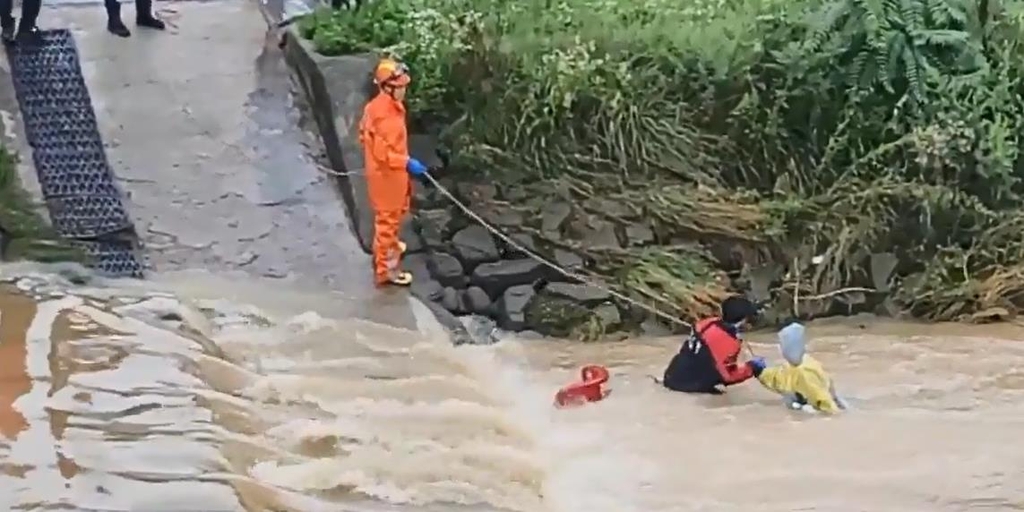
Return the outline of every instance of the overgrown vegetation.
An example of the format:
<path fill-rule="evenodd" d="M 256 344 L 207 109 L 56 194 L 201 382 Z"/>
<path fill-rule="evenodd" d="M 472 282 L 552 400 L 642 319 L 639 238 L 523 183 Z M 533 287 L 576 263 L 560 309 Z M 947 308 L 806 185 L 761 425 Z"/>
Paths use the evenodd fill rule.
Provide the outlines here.
<path fill-rule="evenodd" d="M 319 12 L 304 21 L 303 31 L 325 55 L 369 50 L 397 54 L 414 69 L 413 112 L 448 126 L 445 135 L 454 152 L 454 166 L 502 183 L 547 183 L 545 190 L 567 192 L 580 205 L 590 198 L 615 199 L 638 217 L 650 219 L 660 246 L 640 251 L 592 254 L 601 270 L 643 298 L 696 315 L 707 310 L 727 282 L 710 266 L 730 266 L 726 260 L 691 248 L 679 250 L 676 239 L 743 249 L 748 265 L 771 261 L 785 264 L 805 297 L 870 283 L 865 263 L 870 253 L 893 251 L 899 259 L 896 301 L 903 310 L 928 319 L 978 318 L 993 310 L 1015 312 L 1024 307 L 1024 159 L 1021 154 L 1024 125 L 1024 0 L 516 0 L 375 0 L 358 12 Z M 628 222 L 603 210 L 593 213 Z"/>
<path fill-rule="evenodd" d="M 66 261 L 83 261 L 81 253 L 60 240 L 39 214 L 37 208 L 23 188 L 18 177 L 16 156 L 4 147 L 0 145 L 0 236 L 1 256 L 5 261 L 24 259 L 47 262 Z"/>

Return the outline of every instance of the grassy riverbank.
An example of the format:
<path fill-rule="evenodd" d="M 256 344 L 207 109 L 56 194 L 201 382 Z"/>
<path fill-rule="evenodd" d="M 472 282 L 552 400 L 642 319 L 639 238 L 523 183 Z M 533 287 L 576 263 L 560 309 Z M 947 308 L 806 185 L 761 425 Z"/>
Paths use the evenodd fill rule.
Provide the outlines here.
<path fill-rule="evenodd" d="M 17 165 L 17 156 L 4 147 L 0 145 L 0 235 L 3 247 L 1 255 L 4 261 L 19 260 L 28 260 L 48 262 L 65 261 L 82 261 L 82 255 L 59 239 L 40 214 L 37 206 L 23 188 L 18 176 Z"/>
<path fill-rule="evenodd" d="M 1024 309 L 1024 159 L 1021 154 L 1024 125 L 1024 1 L 897 0 L 873 4 L 855 0 L 693 0 L 561 0 L 376 0 L 357 13 L 323 11 L 302 21 L 303 34 L 325 55 L 370 51 L 395 53 L 409 63 L 415 75 L 412 109 L 423 124 L 443 126 L 459 178 L 493 182 L 508 190 L 529 189 L 537 206 L 556 200 L 570 201 L 587 214 L 624 226 L 641 221 L 653 231 L 654 242 L 638 247 L 592 248 L 569 237 L 547 240 L 585 252 L 594 262 L 592 269 L 644 299 L 689 316 L 707 311 L 723 290 L 743 280 L 743 270 L 768 263 L 780 266 L 773 283 L 775 302 L 789 304 L 794 291 L 806 298 L 850 287 L 875 287 L 868 266 L 870 254 L 890 252 L 897 260 L 890 297 L 897 308 L 922 318 L 945 320 L 990 318 Z"/>

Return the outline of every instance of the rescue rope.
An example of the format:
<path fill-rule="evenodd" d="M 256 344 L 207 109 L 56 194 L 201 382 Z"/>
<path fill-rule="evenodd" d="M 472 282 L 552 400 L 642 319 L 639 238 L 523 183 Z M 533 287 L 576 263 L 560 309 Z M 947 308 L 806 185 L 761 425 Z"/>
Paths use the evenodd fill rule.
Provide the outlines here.
<path fill-rule="evenodd" d="M 688 328 L 692 332 L 694 328 L 692 324 L 683 320 L 661 311 L 653 307 L 593 281 L 588 277 L 565 269 L 525 247 L 490 224 L 460 201 L 446 188 L 437 181 L 428 171 L 423 175 L 445 196 L 463 212 L 495 236 L 522 253 L 571 280 L 575 280 L 603 291 L 614 297 L 678 325 Z"/>
<path fill-rule="evenodd" d="M 693 324 L 671 315 L 598 283 L 585 276 L 563 268 L 517 242 L 490 224 L 458 199 L 445 187 L 438 182 L 428 171 L 423 174 L 433 186 L 446 197 L 464 213 L 474 220 L 492 234 L 522 253 L 555 271 L 563 276 L 603 291 L 616 298 L 646 311 L 672 323 L 688 328 L 691 333 L 695 332 Z M 741 340 L 751 357 L 757 357 L 748 343 Z"/>
<path fill-rule="evenodd" d="M 458 199 L 445 187 L 436 180 L 428 171 L 423 174 L 430 183 L 464 213 L 475 221 L 489 232 L 522 253 L 562 275 L 572 280 L 578 281 L 603 291 L 618 299 L 640 308 L 672 323 L 683 326 L 692 332 L 694 328 L 692 324 L 657 309 L 605 286 L 597 283 L 587 277 L 563 268 L 517 242 L 490 224 Z M 326 174 L 336 176 L 350 176 L 363 174 L 355 172 L 341 172 L 319 166 L 319 170 Z"/>

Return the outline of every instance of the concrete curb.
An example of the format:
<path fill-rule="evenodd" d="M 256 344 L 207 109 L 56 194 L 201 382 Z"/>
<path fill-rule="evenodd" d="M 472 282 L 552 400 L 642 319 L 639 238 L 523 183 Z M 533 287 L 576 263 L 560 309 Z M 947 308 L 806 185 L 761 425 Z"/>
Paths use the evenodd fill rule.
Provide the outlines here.
<path fill-rule="evenodd" d="M 367 87 L 375 60 L 370 54 L 329 57 L 317 55 L 310 42 L 303 39 L 293 25 L 283 32 L 283 45 L 286 62 L 293 70 L 309 104 L 329 161 L 334 171 L 347 174 L 332 176 L 341 192 L 352 220 L 352 227 L 365 252 L 370 253 L 373 233 L 373 213 L 369 204 L 365 181 L 361 176 L 363 169 L 362 151 L 358 142 L 357 124 L 368 95 Z M 459 319 L 440 305 L 426 298 L 413 295 L 448 332 L 454 344 L 473 343 L 473 339 Z"/>
<path fill-rule="evenodd" d="M 293 24 L 283 34 L 285 60 L 293 70 L 309 104 L 331 167 L 336 172 L 345 174 L 332 176 L 340 190 L 352 221 L 352 227 L 364 251 L 369 254 L 372 243 L 372 211 L 369 204 L 365 181 L 361 176 L 363 169 L 362 154 L 358 141 L 357 125 L 363 106 L 367 100 L 365 78 L 369 76 L 373 65 L 373 56 L 361 55 L 334 57 L 324 57 L 315 53 L 310 42 L 301 38 Z"/>

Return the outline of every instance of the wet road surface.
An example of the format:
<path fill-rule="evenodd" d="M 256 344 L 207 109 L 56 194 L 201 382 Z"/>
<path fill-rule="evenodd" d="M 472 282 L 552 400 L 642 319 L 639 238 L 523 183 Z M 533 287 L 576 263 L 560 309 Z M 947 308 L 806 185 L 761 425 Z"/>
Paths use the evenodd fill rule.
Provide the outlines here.
<path fill-rule="evenodd" d="M 165 33 L 135 28 L 131 39 L 116 38 L 105 31 L 105 14 L 100 6 L 47 10 L 42 18 L 44 27 L 65 27 L 73 29 L 112 168 L 128 196 L 127 204 L 152 266 L 159 271 L 199 268 L 215 271 L 240 270 L 257 275 L 298 280 L 304 283 L 368 296 L 370 285 L 369 264 L 350 229 L 343 202 L 326 175 L 318 170 L 313 139 L 300 128 L 300 117 L 287 68 L 254 1 L 224 0 L 213 2 L 157 3 L 157 7 L 173 26 Z M 134 15 L 126 8 L 125 20 Z"/>

